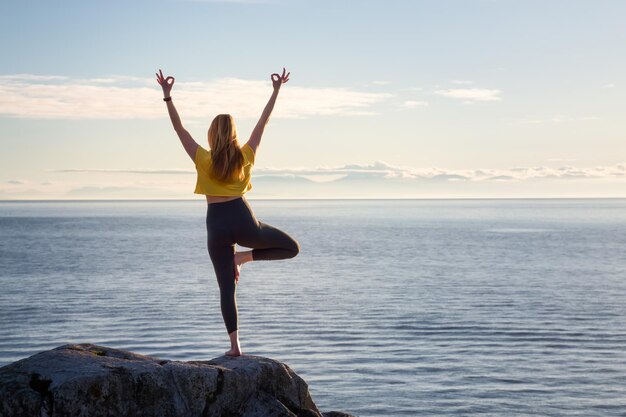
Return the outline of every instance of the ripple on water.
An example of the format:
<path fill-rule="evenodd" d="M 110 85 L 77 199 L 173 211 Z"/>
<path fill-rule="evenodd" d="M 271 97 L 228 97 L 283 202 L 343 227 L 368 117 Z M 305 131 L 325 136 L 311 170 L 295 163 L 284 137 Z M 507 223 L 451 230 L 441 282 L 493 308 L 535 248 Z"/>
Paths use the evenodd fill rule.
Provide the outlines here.
<path fill-rule="evenodd" d="M 241 339 L 245 353 L 272 357 L 284 361 L 307 381 L 315 401 L 322 410 L 345 410 L 361 416 L 474 415 L 621 416 L 626 408 L 626 288 L 623 254 L 626 246 L 626 204 L 607 201 L 430 201 L 300 201 L 252 202 L 258 218 L 282 228 L 300 239 L 302 253 L 293 260 L 247 264 L 237 290 Z M 0 205 L 0 363 L 5 364 L 68 342 L 91 342 L 176 360 L 202 360 L 221 355 L 229 346 L 220 311 L 218 288 L 206 249 L 203 206 L 194 202 L 28 204 Z"/>

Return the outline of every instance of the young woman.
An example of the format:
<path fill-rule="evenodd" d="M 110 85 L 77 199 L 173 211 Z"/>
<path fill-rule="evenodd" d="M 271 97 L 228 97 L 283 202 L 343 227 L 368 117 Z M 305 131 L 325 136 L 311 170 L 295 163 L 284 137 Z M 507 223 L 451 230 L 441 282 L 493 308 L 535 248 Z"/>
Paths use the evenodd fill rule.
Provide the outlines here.
<path fill-rule="evenodd" d="M 240 148 L 234 119 L 228 114 L 220 114 L 213 119 L 208 131 L 208 151 L 199 145 L 183 126 L 170 94 L 175 78 L 170 76 L 164 77 L 160 69 L 156 81 L 161 85 L 172 124 L 185 150 L 195 164 L 197 175 L 195 193 L 206 195 L 207 213 L 206 220 L 208 252 L 214 268 L 220 291 L 220 301 L 222 314 L 230 340 L 231 348 L 224 354 L 237 357 L 242 354 L 238 334 L 238 313 L 236 301 L 236 290 L 242 265 L 251 261 L 288 259 L 296 256 L 300 249 L 299 243 L 286 233 L 270 225 L 257 220 L 244 195 L 252 186 L 250 182 L 251 172 L 264 129 L 269 119 L 282 84 L 288 81 L 289 73 L 272 74 L 273 92 L 247 143 Z M 253 249 L 248 251 L 236 252 L 235 244 Z"/>

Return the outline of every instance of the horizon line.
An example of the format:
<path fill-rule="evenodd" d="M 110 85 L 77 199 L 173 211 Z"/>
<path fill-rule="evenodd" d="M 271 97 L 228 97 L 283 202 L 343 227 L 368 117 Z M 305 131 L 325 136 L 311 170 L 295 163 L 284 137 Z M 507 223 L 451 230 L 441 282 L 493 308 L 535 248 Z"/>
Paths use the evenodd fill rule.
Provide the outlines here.
<path fill-rule="evenodd" d="M 246 198 L 247 200 L 256 201 L 320 201 L 331 200 L 335 201 L 358 200 L 370 201 L 377 200 L 626 200 L 626 196 L 622 197 L 439 197 L 435 198 L 421 197 L 409 197 L 403 198 L 399 197 L 381 198 L 298 198 Z M 165 199 L 0 199 L 0 204 L 5 203 L 17 203 L 58 202 L 186 202 L 196 201 L 201 202 L 206 201 L 201 199 L 163 198 Z"/>

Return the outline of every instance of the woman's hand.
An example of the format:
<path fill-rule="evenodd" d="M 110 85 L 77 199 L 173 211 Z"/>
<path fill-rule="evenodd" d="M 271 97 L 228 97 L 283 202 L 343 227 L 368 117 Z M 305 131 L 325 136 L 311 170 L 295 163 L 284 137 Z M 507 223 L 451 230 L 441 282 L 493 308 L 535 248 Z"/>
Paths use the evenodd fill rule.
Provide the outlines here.
<path fill-rule="evenodd" d="M 166 77 L 165 79 L 164 77 L 161 70 L 159 70 L 159 73 L 156 73 L 157 78 L 157 82 L 161 85 L 162 89 L 163 89 L 164 97 L 169 97 L 172 88 L 175 80 L 175 78 L 171 76 Z M 170 82 L 171 79 L 171 84 Z"/>
<path fill-rule="evenodd" d="M 285 69 L 283 66 L 283 72 L 282 76 L 277 73 L 272 74 L 271 77 L 273 84 L 274 91 L 275 90 L 279 90 L 282 84 L 283 83 L 287 83 L 290 72 L 285 75 Z M 274 76 L 278 77 L 275 81 Z"/>

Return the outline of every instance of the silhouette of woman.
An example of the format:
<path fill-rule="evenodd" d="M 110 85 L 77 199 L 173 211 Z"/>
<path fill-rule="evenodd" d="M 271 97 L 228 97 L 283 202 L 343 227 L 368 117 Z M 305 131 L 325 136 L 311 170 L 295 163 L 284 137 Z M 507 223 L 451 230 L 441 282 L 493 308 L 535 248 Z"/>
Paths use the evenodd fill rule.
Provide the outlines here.
<path fill-rule="evenodd" d="M 252 188 L 250 179 L 256 153 L 282 84 L 288 82 L 289 76 L 283 67 L 283 74 L 272 73 L 273 92 L 247 143 L 240 148 L 233 116 L 221 113 L 215 117 L 208 130 L 208 150 L 199 145 L 183 126 L 170 94 L 175 80 L 173 76 L 164 77 L 161 70 L 156 74 L 158 82 L 162 87 L 171 122 L 186 152 L 194 162 L 198 174 L 194 193 L 206 195 L 207 204 L 206 226 L 207 230 L 207 246 L 219 286 L 221 311 L 230 340 L 231 347 L 225 354 L 231 356 L 243 355 L 238 336 L 238 315 L 236 299 L 236 290 L 242 265 L 251 261 L 288 259 L 296 256 L 300 249 L 299 243 L 286 233 L 270 225 L 257 220 L 244 194 Z M 252 249 L 248 251 L 236 252 L 235 244 Z"/>

